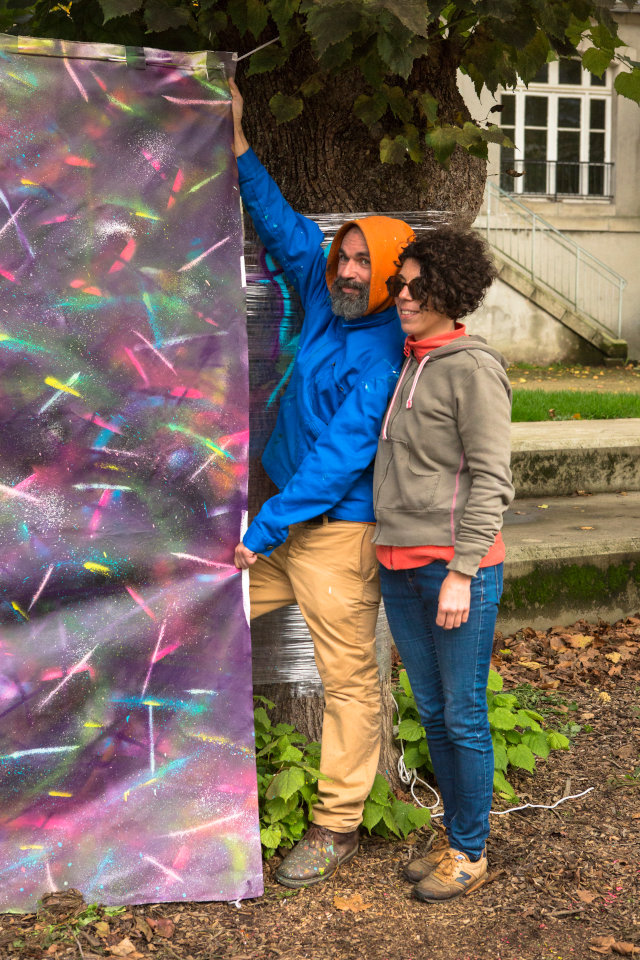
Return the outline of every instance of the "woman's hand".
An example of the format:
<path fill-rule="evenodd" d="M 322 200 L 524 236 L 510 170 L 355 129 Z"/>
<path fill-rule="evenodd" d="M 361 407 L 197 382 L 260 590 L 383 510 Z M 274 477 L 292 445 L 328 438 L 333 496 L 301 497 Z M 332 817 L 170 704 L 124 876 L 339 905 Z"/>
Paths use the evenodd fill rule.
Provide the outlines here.
<path fill-rule="evenodd" d="M 237 544 L 234 553 L 234 564 L 239 569 L 247 569 L 257 561 L 257 554 L 250 550 L 241 542 Z"/>
<path fill-rule="evenodd" d="M 470 604 L 470 589 L 471 577 L 455 571 L 449 571 L 441 586 L 436 624 L 445 629 L 457 628 L 468 620 Z"/>

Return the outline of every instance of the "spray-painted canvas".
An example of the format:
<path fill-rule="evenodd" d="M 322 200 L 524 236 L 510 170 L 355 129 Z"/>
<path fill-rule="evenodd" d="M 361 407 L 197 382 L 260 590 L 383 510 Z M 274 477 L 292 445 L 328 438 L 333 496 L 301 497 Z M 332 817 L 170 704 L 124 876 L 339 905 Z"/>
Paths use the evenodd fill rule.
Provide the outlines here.
<path fill-rule="evenodd" d="M 73 887 L 102 904 L 248 897 L 262 893 L 253 735 L 249 638 L 240 578 L 231 561 L 246 506 L 248 415 L 247 360 L 240 209 L 233 155 L 228 73 L 233 64 L 230 55 L 192 54 L 0 37 L 0 908 L 32 910 L 42 893 Z"/>

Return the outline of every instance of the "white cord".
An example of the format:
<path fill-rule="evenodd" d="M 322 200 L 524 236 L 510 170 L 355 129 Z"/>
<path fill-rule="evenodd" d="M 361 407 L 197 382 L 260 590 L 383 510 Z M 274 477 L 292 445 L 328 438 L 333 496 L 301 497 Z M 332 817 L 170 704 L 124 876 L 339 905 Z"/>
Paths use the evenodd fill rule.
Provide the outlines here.
<path fill-rule="evenodd" d="M 274 38 L 264 43 L 250 51 L 238 57 L 236 62 L 238 62 L 245 58 L 250 56 L 280 39 L 279 35 Z"/>

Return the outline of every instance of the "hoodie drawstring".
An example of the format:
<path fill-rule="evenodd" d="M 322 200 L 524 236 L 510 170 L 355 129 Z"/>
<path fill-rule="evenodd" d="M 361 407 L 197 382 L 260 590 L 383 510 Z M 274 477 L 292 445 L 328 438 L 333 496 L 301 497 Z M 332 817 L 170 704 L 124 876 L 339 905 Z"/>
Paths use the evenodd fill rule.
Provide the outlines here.
<path fill-rule="evenodd" d="M 430 358 L 428 353 L 422 360 L 419 365 L 412 385 L 408 399 L 406 405 L 406 409 L 411 409 L 412 405 L 412 399 L 420 376 L 423 368 Z"/>

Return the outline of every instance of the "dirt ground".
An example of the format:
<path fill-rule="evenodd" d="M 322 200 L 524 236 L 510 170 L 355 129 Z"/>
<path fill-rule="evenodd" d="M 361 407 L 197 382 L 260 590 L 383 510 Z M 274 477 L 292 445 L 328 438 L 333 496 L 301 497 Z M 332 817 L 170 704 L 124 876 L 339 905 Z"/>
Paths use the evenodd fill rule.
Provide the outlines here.
<path fill-rule="evenodd" d="M 556 364 L 546 367 L 534 367 L 524 364 L 512 366 L 507 370 L 513 389 L 569 390 L 576 391 L 628 392 L 640 393 L 640 367 L 630 363 L 626 366 L 602 366 L 560 365 Z"/>
<path fill-rule="evenodd" d="M 573 960 L 601 956 L 640 955 L 640 615 L 612 625 L 579 623 L 546 631 L 520 630 L 514 637 L 497 637 L 495 665 L 505 680 L 505 689 L 529 682 L 533 708 L 544 711 L 550 724 L 574 736 L 572 749 L 538 762 L 537 773 L 510 777 L 523 802 L 553 804 L 562 797 L 592 788 L 591 793 L 550 810 L 531 809 L 493 817 L 489 845 L 489 882 L 477 892 L 447 905 L 425 905 L 411 899 L 411 886 L 399 876 L 403 864 L 426 849 L 430 832 L 425 829 L 406 842 L 364 838 L 361 854 L 328 881 L 307 890 L 289 892 L 272 881 L 277 857 L 265 864 L 265 897 L 236 905 L 224 903 L 169 904 L 134 907 L 114 916 L 98 909 L 88 913 L 76 892 L 50 895 L 38 916 L 0 915 L 0 955 L 4 958 L 74 958 L 119 957 L 176 960 L 455 960 Z"/>

